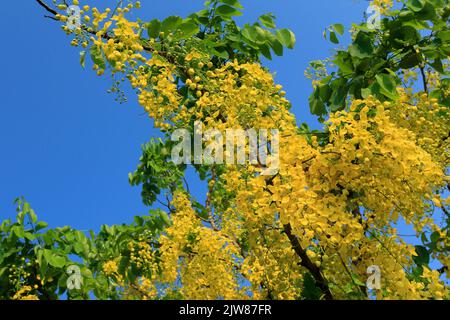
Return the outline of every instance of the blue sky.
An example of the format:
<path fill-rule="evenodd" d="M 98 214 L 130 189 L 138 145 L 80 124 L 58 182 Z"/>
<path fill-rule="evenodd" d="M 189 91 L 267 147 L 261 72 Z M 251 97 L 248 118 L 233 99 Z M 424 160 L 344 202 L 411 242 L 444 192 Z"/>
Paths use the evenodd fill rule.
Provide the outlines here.
<path fill-rule="evenodd" d="M 0 220 L 15 217 L 13 201 L 18 196 L 25 196 L 42 220 L 49 222 L 52 227 L 68 225 L 82 230 L 91 229 L 97 230 L 101 224 L 130 223 L 134 215 L 144 214 L 148 211 L 141 203 L 139 188 L 128 186 L 128 173 L 135 170 L 141 153 L 140 146 L 158 133 L 152 127 L 150 120 L 144 115 L 132 92 L 126 92 L 130 102 L 120 105 L 114 101 L 115 96 L 107 93 L 112 81 L 106 77 L 99 78 L 88 68 L 84 71 L 79 64 L 79 49 L 69 46 L 70 41 L 54 21 L 43 18 L 44 12 L 34 0 L 22 1 L 4 1 L 0 21 L 2 74 L 0 81 Z M 266 63 L 276 74 L 277 81 L 284 86 L 294 106 L 293 111 L 301 122 L 314 123 L 314 118 L 309 116 L 308 97 L 311 92 L 311 83 L 303 74 L 310 61 L 331 56 L 333 46 L 321 37 L 324 28 L 334 23 L 341 23 L 348 27 L 354 22 L 360 22 L 369 2 L 362 0 L 320 0 L 310 1 L 288 0 L 243 0 L 245 15 L 239 19 L 240 23 L 255 21 L 260 14 L 272 12 L 277 16 L 278 26 L 290 28 L 296 33 L 298 41 L 295 50 L 289 51 L 282 57 Z M 203 0 L 141 0 L 142 9 L 136 13 L 144 20 L 175 15 L 185 16 L 202 8 Z M 115 5 L 115 0 L 88 1 L 100 7 Z M 196 180 L 189 185 L 200 198 L 203 188 Z"/>

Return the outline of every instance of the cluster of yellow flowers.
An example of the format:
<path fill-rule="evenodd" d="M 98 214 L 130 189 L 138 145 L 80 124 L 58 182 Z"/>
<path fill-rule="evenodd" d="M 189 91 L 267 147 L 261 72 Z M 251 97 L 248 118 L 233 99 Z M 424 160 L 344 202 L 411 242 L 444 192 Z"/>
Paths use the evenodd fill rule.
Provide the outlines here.
<path fill-rule="evenodd" d="M 381 14 L 385 14 L 393 5 L 393 0 L 372 0 L 371 5 L 379 9 Z"/>
<path fill-rule="evenodd" d="M 276 298 L 295 298 L 296 291 L 289 292 L 287 283 L 298 283 L 299 277 L 292 263 L 295 259 L 290 242 L 279 232 L 288 223 L 312 262 L 318 266 L 335 286 L 340 287 L 353 280 L 350 270 L 364 279 L 367 267 L 374 264 L 382 266 L 385 292 L 379 298 L 427 298 L 432 290 L 440 290 L 439 298 L 449 293 L 434 272 L 425 272 L 422 277 L 432 284 L 432 288 L 408 279 L 405 268 L 411 268 L 413 261 L 414 247 L 406 244 L 396 234 L 392 226 L 401 218 L 413 225 L 419 235 L 427 228 L 443 233 L 430 217 L 428 204 L 434 191 L 442 187 L 445 180 L 443 168 L 433 160 L 432 156 L 418 145 L 415 133 L 400 126 L 390 118 L 390 103 L 382 103 L 370 97 L 365 100 L 355 100 L 349 111 L 338 112 L 331 115 L 328 124 L 330 143 L 325 146 L 309 145 L 301 135 L 284 136 L 280 144 L 281 167 L 278 175 L 268 185 L 267 178 L 260 176 L 249 178 L 248 174 L 236 171 L 227 173 L 229 191 L 236 193 L 235 215 L 229 213 L 223 223 L 241 226 L 230 230 L 245 230 L 249 232 L 250 254 L 244 264 L 250 272 L 248 278 L 258 289 L 264 278 L 271 279 L 265 284 L 273 295 L 278 292 L 278 285 L 285 289 Z M 352 261 L 348 267 L 344 261 Z M 443 265 L 449 262 L 442 258 Z M 272 257 L 272 262 L 266 259 Z"/>
<path fill-rule="evenodd" d="M 125 72 L 128 67 L 133 67 L 139 62 L 145 63 L 146 59 L 138 52 L 144 51 L 139 34 L 139 24 L 136 22 L 131 22 L 123 16 L 133 8 L 139 8 L 141 3 L 137 2 L 136 4 L 129 3 L 124 9 L 119 7 L 115 9 L 113 14 L 111 8 L 106 8 L 102 13 L 96 7 L 92 8 L 86 4 L 80 11 L 80 18 L 84 25 L 73 30 L 66 25 L 62 28 L 69 34 L 76 34 L 71 44 L 76 47 L 81 44 L 84 48 L 88 47 L 89 42 L 99 48 L 99 52 L 104 55 L 113 68 L 111 72 Z M 65 23 L 69 20 L 69 15 L 57 14 L 55 18 Z M 103 75 L 104 71 L 103 67 L 96 64 L 93 66 L 98 75 Z M 63 4 L 57 7 L 61 10 L 66 10 L 67 6 Z M 78 0 L 72 3 L 78 5 Z M 88 34 L 96 35 L 89 37 Z"/>
<path fill-rule="evenodd" d="M 189 108 L 181 104 L 182 100 L 173 78 L 177 67 L 157 55 L 145 62 L 155 73 L 149 80 L 148 71 L 142 66 L 136 69 L 134 75 L 129 77 L 133 87 L 140 89 L 139 102 L 154 120 L 156 127 L 167 129 L 176 123 L 187 124 L 191 118 L 203 121 L 206 129 L 211 128 L 224 131 L 228 128 L 264 128 L 273 127 L 273 121 L 278 128 L 283 128 L 285 122 L 293 122 L 294 118 L 290 114 L 273 112 L 276 109 L 286 109 L 288 102 L 285 98 L 280 86 L 274 86 L 272 76 L 257 64 L 245 64 L 239 65 L 237 61 L 231 62 L 220 68 L 212 70 L 212 61 L 205 61 L 205 57 L 195 52 L 186 55 L 186 62 L 197 65 L 197 69 L 187 68 L 188 77 L 185 84 L 196 98 L 195 106 Z M 266 112 L 273 113 L 273 119 L 260 116 Z M 260 118 L 263 122 L 255 120 Z"/>
<path fill-rule="evenodd" d="M 138 285 L 138 290 L 141 294 L 143 300 L 147 300 L 154 299 L 158 297 L 158 290 L 156 286 L 155 285 L 155 279 L 149 279 L 145 277 L 141 277 L 141 278 Z"/>
<path fill-rule="evenodd" d="M 294 124 L 294 117 L 286 111 L 290 102 L 283 97 L 282 87 L 274 84 L 273 76 L 257 64 L 251 63 L 239 64 L 236 60 L 228 63 L 224 66 L 206 73 L 207 78 L 203 82 L 205 93 L 200 96 L 196 102 L 196 106 L 187 116 L 193 116 L 198 120 L 202 120 L 206 128 L 215 128 L 220 131 L 224 131 L 230 128 L 241 128 L 245 129 L 252 128 L 256 130 L 263 129 L 283 129 Z"/>
<path fill-rule="evenodd" d="M 175 285 L 178 279 L 184 284 L 180 291 L 186 299 L 235 299 L 242 298 L 240 291 L 238 278 L 235 269 L 238 265 L 240 253 L 234 242 L 204 225 L 194 211 L 186 194 L 182 193 L 176 193 L 173 202 L 176 212 L 173 217 L 173 223 L 167 230 L 167 234 L 161 238 L 161 281 Z"/>
<path fill-rule="evenodd" d="M 113 275 L 117 273 L 118 271 L 118 267 L 116 262 L 112 260 L 109 261 L 107 261 L 104 265 L 103 263 L 103 268 L 102 268 L 104 273 L 108 275 Z"/>
<path fill-rule="evenodd" d="M 394 123 L 413 132 L 416 136 L 416 143 L 431 155 L 436 163 L 440 164 L 443 169 L 449 166 L 449 156 L 442 150 L 448 150 L 450 146 L 450 138 L 448 130 L 450 126 L 450 115 L 448 109 L 444 106 L 438 104 L 438 100 L 434 98 L 430 98 L 427 93 L 414 93 L 408 92 L 402 88 L 398 88 L 400 95 L 399 100 L 394 103 L 387 104 L 386 108 L 391 111 L 390 117 Z"/>
<path fill-rule="evenodd" d="M 12 297 L 13 300 L 38 300 L 38 295 L 37 297 L 36 291 L 39 287 L 39 285 L 44 285 L 44 281 L 37 275 L 35 280 L 28 268 L 33 264 L 32 260 L 27 262 L 23 256 L 20 260 L 24 263 L 21 265 L 11 265 L 9 269 L 9 282 L 15 286 L 15 288 L 19 288 Z M 50 278 L 46 280 L 50 282 L 54 279 Z M 36 283 L 33 285 L 27 285 L 30 283 Z M 37 261 L 33 262 L 37 264 Z"/>
<path fill-rule="evenodd" d="M 180 107 L 180 103 L 182 99 L 177 90 L 177 86 L 174 81 L 174 66 L 157 56 L 147 60 L 146 64 L 151 67 L 158 70 L 156 76 L 152 76 L 149 83 L 148 75 L 144 70 L 144 68 L 138 68 L 135 74 L 137 76 L 132 76 L 130 81 L 133 87 L 139 87 L 139 104 L 144 107 L 145 111 L 155 120 L 155 126 L 167 130 L 171 125 L 167 122 Z"/>
<path fill-rule="evenodd" d="M 27 286 L 23 286 L 20 290 L 15 293 L 12 299 L 15 300 L 39 300 L 37 296 L 34 294 L 30 294 L 30 292 L 34 290 L 33 289 L 31 286 L 25 285 Z"/>
<path fill-rule="evenodd" d="M 144 270 L 152 272 L 157 269 L 157 267 L 151 245 L 142 238 L 136 243 L 129 242 L 130 258 L 131 262 L 135 263 L 138 268 Z"/>
<path fill-rule="evenodd" d="M 103 273 L 116 283 L 121 286 L 125 285 L 124 284 L 123 275 L 119 273 L 119 268 L 117 263 L 120 259 L 120 257 L 118 257 L 113 260 L 110 260 L 104 263 L 102 267 Z"/>

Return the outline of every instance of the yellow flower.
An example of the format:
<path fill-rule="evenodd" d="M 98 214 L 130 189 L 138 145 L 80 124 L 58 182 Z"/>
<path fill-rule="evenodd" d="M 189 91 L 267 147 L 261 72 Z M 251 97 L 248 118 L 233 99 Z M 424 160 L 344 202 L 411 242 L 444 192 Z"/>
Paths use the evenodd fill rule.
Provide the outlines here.
<path fill-rule="evenodd" d="M 117 273 L 118 271 L 118 267 L 116 262 L 112 260 L 111 260 L 103 264 L 103 272 L 108 275 L 113 275 Z"/>

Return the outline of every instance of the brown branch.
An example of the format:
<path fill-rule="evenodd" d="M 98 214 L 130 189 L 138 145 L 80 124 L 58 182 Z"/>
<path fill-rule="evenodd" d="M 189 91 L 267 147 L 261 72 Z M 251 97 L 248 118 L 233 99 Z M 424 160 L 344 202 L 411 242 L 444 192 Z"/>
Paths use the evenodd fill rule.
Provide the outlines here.
<path fill-rule="evenodd" d="M 446 266 L 445 266 L 441 267 L 441 268 L 437 270 L 440 274 L 442 274 L 448 271 L 448 267 Z"/>
<path fill-rule="evenodd" d="M 142 296 L 148 296 L 149 292 L 148 292 L 144 290 L 134 283 L 130 283 L 130 287 L 136 291 Z"/>
<path fill-rule="evenodd" d="M 38 3 L 40 5 L 47 11 L 52 14 L 55 15 L 57 14 L 57 11 L 53 9 L 48 5 L 41 0 L 36 0 Z"/>
<path fill-rule="evenodd" d="M 444 207 L 446 206 L 442 206 L 442 208 L 441 208 L 445 215 L 450 218 L 450 212 Z"/>
<path fill-rule="evenodd" d="M 301 260 L 300 265 L 306 268 L 311 274 L 315 280 L 318 287 L 324 294 L 324 298 L 327 300 L 334 300 L 333 296 L 329 288 L 328 283 L 320 271 L 320 270 L 310 259 L 307 255 L 305 250 L 301 246 L 300 242 L 296 236 L 292 234 L 292 228 L 290 224 L 284 225 L 284 230 L 290 241 L 295 253 L 299 256 Z"/>
<path fill-rule="evenodd" d="M 169 210 L 169 213 L 173 213 L 174 212 L 173 207 L 172 209 L 169 203 L 165 203 L 160 200 L 157 198 L 156 197 L 156 201 L 160 204 L 165 207 Z"/>
<path fill-rule="evenodd" d="M 55 16 L 59 13 L 41 0 L 36 0 L 38 3 L 40 5 L 48 12 L 52 14 L 54 16 L 50 16 L 46 15 L 45 17 L 50 18 L 50 19 L 59 21 Z M 92 35 L 96 35 L 96 33 L 94 30 L 90 30 L 85 26 L 81 26 L 81 29 L 86 32 Z M 142 46 L 144 50 L 151 53 L 155 51 L 155 49 L 145 44 Z M 100 36 L 105 40 L 114 39 L 114 37 L 106 33 L 104 33 Z M 170 60 L 169 57 L 165 57 L 169 60 Z M 161 51 L 159 54 L 161 55 Z"/>
<path fill-rule="evenodd" d="M 315 280 L 318 287 L 324 294 L 324 298 L 327 300 L 334 300 L 333 296 L 329 288 L 327 281 L 321 273 L 319 268 L 313 263 L 307 255 L 305 251 L 302 247 L 298 239 L 292 232 L 292 228 L 290 224 L 283 225 L 284 232 L 290 240 L 291 245 L 295 252 L 299 257 L 301 261 L 299 264 L 307 269 L 311 274 Z M 269 180 L 265 182 L 267 186 L 272 185 L 273 187 L 273 180 Z M 266 190 L 269 194 L 273 193 L 266 187 Z M 315 158 L 313 157 L 311 160 Z"/>
<path fill-rule="evenodd" d="M 427 81 L 425 73 L 424 68 L 422 65 L 420 68 L 423 83 L 424 89 L 424 90 L 427 94 L 428 92 L 428 88 Z"/>

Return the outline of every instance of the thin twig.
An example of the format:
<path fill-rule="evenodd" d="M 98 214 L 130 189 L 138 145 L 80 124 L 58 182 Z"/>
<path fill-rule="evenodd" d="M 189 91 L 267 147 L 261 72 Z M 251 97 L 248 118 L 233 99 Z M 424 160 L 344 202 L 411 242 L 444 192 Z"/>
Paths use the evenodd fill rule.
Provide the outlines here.
<path fill-rule="evenodd" d="M 54 15 L 58 14 L 57 13 L 57 11 L 52 8 L 41 0 L 36 0 L 38 3 L 39 4 L 47 11 Z"/>
<path fill-rule="evenodd" d="M 428 88 L 427 81 L 424 68 L 425 67 L 421 66 L 420 69 L 422 77 L 424 90 L 427 94 L 428 92 Z"/>

